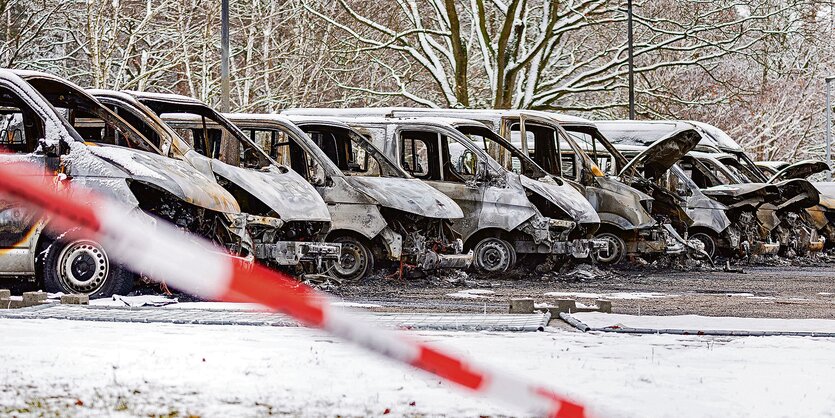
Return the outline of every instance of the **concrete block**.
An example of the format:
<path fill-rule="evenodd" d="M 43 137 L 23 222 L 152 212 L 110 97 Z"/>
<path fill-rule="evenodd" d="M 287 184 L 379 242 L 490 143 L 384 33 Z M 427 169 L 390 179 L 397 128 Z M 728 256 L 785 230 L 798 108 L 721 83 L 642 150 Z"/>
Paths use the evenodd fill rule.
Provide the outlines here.
<path fill-rule="evenodd" d="M 46 302 L 47 296 L 45 292 L 40 291 L 36 292 L 24 292 L 22 301 L 23 301 L 24 306 L 32 306 L 40 304 Z"/>
<path fill-rule="evenodd" d="M 24 304 L 23 300 L 19 299 L 2 299 L 0 302 L 0 309 L 15 309 L 22 308 L 28 306 Z"/>
<path fill-rule="evenodd" d="M 559 312 L 576 312 L 577 310 L 576 304 L 575 300 L 571 299 L 557 299 L 557 307 Z"/>
<path fill-rule="evenodd" d="M 597 299 L 599 300 L 596 300 L 596 305 L 599 311 L 605 313 L 612 313 L 612 302 L 608 300 L 601 299 Z"/>
<path fill-rule="evenodd" d="M 10 290 L 6 289 L 0 289 L 0 300 L 5 299 L 10 299 L 11 295 L 11 294 Z"/>
<path fill-rule="evenodd" d="M 511 299 L 509 309 L 509 313 L 514 314 L 530 314 L 534 312 L 534 300 L 530 298 L 519 298 L 517 299 Z"/>
<path fill-rule="evenodd" d="M 60 299 L 60 303 L 63 304 L 86 305 L 89 304 L 89 296 L 80 294 L 70 294 L 68 295 L 62 295 Z"/>

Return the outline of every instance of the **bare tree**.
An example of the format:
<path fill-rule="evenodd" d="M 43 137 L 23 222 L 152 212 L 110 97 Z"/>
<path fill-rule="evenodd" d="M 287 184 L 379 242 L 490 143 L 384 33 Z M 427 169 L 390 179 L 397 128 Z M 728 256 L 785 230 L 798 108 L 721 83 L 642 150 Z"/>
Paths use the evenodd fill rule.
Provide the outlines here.
<path fill-rule="evenodd" d="M 600 110 L 624 105 L 619 97 L 610 93 L 623 89 L 626 72 L 625 15 L 621 2 L 601 0 L 544 1 L 423 0 L 395 0 L 372 2 L 338 0 L 333 3 L 307 0 L 304 9 L 323 22 L 338 29 L 348 38 L 343 52 L 388 68 L 396 89 L 386 91 L 347 85 L 346 88 L 361 88 L 369 94 L 398 95 L 423 105 L 438 106 L 515 107 L 560 110 Z M 635 9 L 637 72 L 643 74 L 667 68 L 696 66 L 710 72 L 710 65 L 732 54 L 743 53 L 753 45 L 786 33 L 796 2 L 741 2 L 661 1 L 638 3 Z M 407 73 L 416 70 L 425 73 L 432 83 L 427 85 Z M 594 96 L 594 104 L 583 99 Z"/>

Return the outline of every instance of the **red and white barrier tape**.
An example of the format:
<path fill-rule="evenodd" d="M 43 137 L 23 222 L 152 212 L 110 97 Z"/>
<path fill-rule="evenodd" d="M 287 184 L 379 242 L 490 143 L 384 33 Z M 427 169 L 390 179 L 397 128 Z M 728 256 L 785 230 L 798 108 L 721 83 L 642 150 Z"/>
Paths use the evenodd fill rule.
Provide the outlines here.
<path fill-rule="evenodd" d="M 307 326 L 319 328 L 381 355 L 432 373 L 482 396 L 518 407 L 540 416 L 567 418 L 580 418 L 589 416 L 584 407 L 542 386 L 509 374 L 486 368 L 418 342 L 400 333 L 379 329 L 363 322 L 355 316 L 330 306 L 315 290 L 279 273 L 257 264 L 244 263 L 232 257 L 225 256 L 220 250 L 196 238 L 188 237 L 172 226 L 161 222 L 153 225 L 146 216 L 141 216 L 115 202 L 72 188 L 59 192 L 41 180 L 42 175 L 25 173 L 30 169 L 16 165 L 0 166 L 0 193 L 30 204 L 52 218 L 59 234 L 69 228 L 81 228 L 81 234 L 97 239 L 114 258 L 134 271 L 139 271 L 179 289 L 207 299 L 240 302 L 255 302 L 293 317 Z"/>

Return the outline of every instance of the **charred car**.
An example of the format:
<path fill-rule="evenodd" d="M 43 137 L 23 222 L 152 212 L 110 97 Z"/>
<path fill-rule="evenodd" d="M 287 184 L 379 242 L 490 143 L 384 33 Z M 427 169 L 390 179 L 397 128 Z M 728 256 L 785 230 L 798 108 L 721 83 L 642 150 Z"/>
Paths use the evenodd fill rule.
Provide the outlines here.
<path fill-rule="evenodd" d="M 148 93 L 105 91 L 94 91 L 96 97 L 141 131 L 146 132 L 160 142 L 162 154 L 173 160 L 186 161 L 233 195 L 246 216 L 246 228 L 253 241 L 253 253 L 256 259 L 274 267 L 283 269 L 291 273 L 323 272 L 327 263 L 338 259 L 340 252 L 339 244 L 323 242 L 331 221 L 327 207 L 319 195 L 303 178 L 290 169 L 275 162 L 224 117 L 200 101 L 183 96 Z M 232 149 L 232 155 L 225 155 L 220 151 Z"/>
<path fill-rule="evenodd" d="M 701 140 L 695 151 L 685 155 L 679 165 L 701 189 L 704 194 L 734 209 L 733 214 L 739 214 L 738 219 L 731 219 L 741 235 L 742 251 L 749 254 L 802 253 L 821 250 L 823 243 L 815 229 L 809 225 L 805 209 L 816 205 L 820 195 L 808 181 L 786 181 L 776 184 L 766 183 L 762 174 L 739 147 L 734 154 L 724 153 L 704 128 L 705 124 L 676 121 L 645 122 L 623 121 L 598 122 L 599 127 L 610 135 L 614 142 L 629 143 L 637 141 L 651 142 L 653 135 L 662 134 L 667 127 L 680 124 L 689 124 L 696 127 L 701 135 Z"/>
<path fill-rule="evenodd" d="M 768 183 L 778 183 L 782 181 L 793 179 L 805 179 L 810 180 L 820 194 L 819 204 L 806 209 L 809 217 L 809 221 L 818 231 L 821 237 L 825 239 L 825 246 L 830 248 L 835 246 L 835 182 L 815 181 L 814 177 L 818 177 L 822 174 L 830 170 L 826 163 L 815 160 L 805 160 L 793 164 L 781 161 L 759 162 L 754 163 L 769 177 Z"/>
<path fill-rule="evenodd" d="M 455 200 L 463 208 L 464 218 L 455 222 L 453 226 L 462 234 L 465 248 L 474 250 L 473 266 L 483 273 L 509 272 L 519 264 L 519 256 L 528 259 L 527 264 L 541 271 L 553 268 L 557 257 L 588 258 L 596 248 L 595 241 L 586 238 L 598 227 L 599 219 L 591 207 L 575 189 L 558 183 L 548 184 L 508 171 L 463 132 L 473 135 L 491 134 L 487 127 L 466 119 L 420 118 L 357 118 L 345 120 L 361 134 L 368 137 L 405 171 Z"/>
<path fill-rule="evenodd" d="M 250 256 L 251 242 L 244 228 L 245 221 L 235 200 L 228 192 L 190 166 L 160 156 L 157 146 L 78 87 L 60 78 L 44 73 L 0 70 L 0 144 L 8 153 L 0 154 L 1 163 L 27 162 L 46 169 L 45 180 L 61 188 L 82 187 L 111 198 L 134 210 L 177 225 L 183 229 L 203 236 L 242 257 Z M 0 269 L 1 275 L 35 278 L 49 292 L 79 293 L 97 297 L 129 293 L 141 272 L 132 272 L 110 259 L 105 248 L 95 240 L 65 233 L 47 234 L 43 229 L 50 221 L 26 210 L 14 203 L 2 200 L 0 207 Z M 99 125 L 96 129 L 89 128 L 93 121 Z"/>
<path fill-rule="evenodd" d="M 541 112 L 513 110 L 476 110 L 404 108 L 349 110 L 345 112 L 366 114 L 372 111 L 385 112 L 391 116 L 448 116 L 470 120 L 482 123 L 504 140 L 505 146 L 495 138 L 492 144 L 478 140 L 481 146 L 511 170 L 524 169 L 519 158 L 526 157 L 534 164 L 528 164 L 529 170 L 535 166 L 548 174 L 549 178 L 574 188 L 584 195 L 600 218 L 600 227 L 595 233 L 596 239 L 604 241 L 605 245 L 596 255 L 597 260 L 605 264 L 615 264 L 623 260 L 626 255 L 641 255 L 647 257 L 663 254 L 686 254 L 689 250 L 700 252 L 698 243 L 689 243 L 670 227 L 668 220 L 655 218 L 652 213 L 653 198 L 647 194 L 620 182 L 612 176 L 606 176 L 574 139 L 568 136 L 551 115 Z M 534 170 L 522 173 L 543 179 L 541 175 Z M 510 149 L 522 151 L 514 156 Z"/>
<path fill-rule="evenodd" d="M 458 233 L 452 229 L 452 222 L 464 216 L 459 206 L 450 198 L 418 180 L 411 178 L 373 146 L 369 140 L 355 132 L 347 124 L 325 119 L 295 117 L 292 121 L 280 115 L 226 114 L 228 118 L 273 158 L 296 171 L 317 189 L 329 207 L 333 223 L 327 240 L 342 244 L 343 252 L 340 262 L 331 267 L 331 273 L 338 278 L 354 280 L 369 274 L 374 266 L 394 265 L 399 275 L 410 276 L 438 269 L 470 267 L 473 253 L 463 254 L 463 243 Z"/>

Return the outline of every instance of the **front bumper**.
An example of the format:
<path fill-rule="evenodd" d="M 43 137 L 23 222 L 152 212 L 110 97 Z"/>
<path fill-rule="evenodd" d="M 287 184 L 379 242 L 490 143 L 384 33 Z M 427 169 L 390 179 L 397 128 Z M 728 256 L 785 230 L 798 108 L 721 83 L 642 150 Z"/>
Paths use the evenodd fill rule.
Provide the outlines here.
<path fill-rule="evenodd" d="M 303 261 L 313 261 L 338 260 L 341 253 L 341 244 L 334 243 L 293 241 L 280 241 L 275 243 L 265 244 L 263 243 L 255 245 L 255 257 L 260 260 L 267 260 L 275 263 L 279 265 L 290 266 L 297 265 Z"/>

